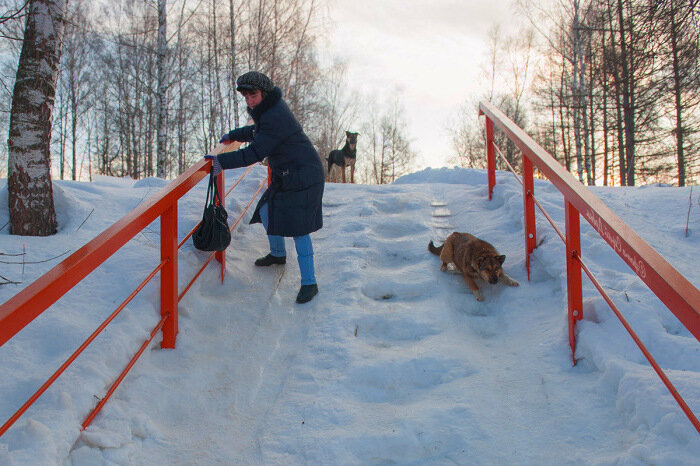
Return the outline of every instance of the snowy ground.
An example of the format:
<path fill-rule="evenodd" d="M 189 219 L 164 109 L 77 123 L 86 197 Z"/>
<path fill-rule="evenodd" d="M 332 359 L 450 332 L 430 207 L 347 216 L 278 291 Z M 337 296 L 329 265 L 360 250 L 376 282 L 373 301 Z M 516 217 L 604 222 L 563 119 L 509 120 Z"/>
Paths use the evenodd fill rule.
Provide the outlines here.
<path fill-rule="evenodd" d="M 530 282 L 524 268 L 521 188 L 510 174 L 499 173 L 494 199 L 488 202 L 485 172 L 476 170 L 430 169 L 407 176 L 392 186 L 327 185 L 324 201 L 325 227 L 313 236 L 320 294 L 308 305 L 293 304 L 300 278 L 290 239 L 286 267 L 254 268 L 254 259 L 268 252 L 262 226 L 241 224 L 227 253 L 227 275 L 222 286 L 213 263 L 180 303 L 180 329 L 176 350 L 161 350 L 157 342 L 146 352 L 91 426 L 81 434 L 79 425 L 158 320 L 158 289 L 150 284 L 107 330 L 0 440 L 0 464 L 516 464 L 698 464 L 700 437 L 592 285 L 584 281 L 585 319 L 578 325 L 578 365 L 572 367 L 567 338 L 564 245 L 540 215 L 537 221 L 541 245 L 534 253 Z M 155 266 L 159 254 L 158 221 L 0 349 L 0 423 L 4 423 Z M 3 255 L 0 276 L 23 284 L 0 286 L 1 303 L 61 260 L 36 263 L 78 248 L 164 185 L 162 179 L 128 180 L 102 177 L 91 183 L 55 182 L 61 231 L 52 238 L 20 238 L 0 231 L 0 253 L 27 253 L 23 259 Z M 582 255 L 693 410 L 700 415 L 700 344 L 582 219 Z M 684 237 L 690 189 L 651 186 L 638 188 L 594 188 L 594 192 L 695 285 L 699 286 L 700 206 L 696 189 L 690 216 L 690 236 Z M 471 232 L 493 243 L 506 257 L 505 268 L 521 287 L 485 286 L 483 303 L 477 302 L 458 275 L 439 272 L 440 260 L 426 251 L 429 240 L 439 241 L 454 230 Z M 179 203 L 181 236 L 199 220 L 205 192 L 203 183 Z M 226 202 L 231 217 L 235 218 L 266 173 L 258 166 Z M 550 183 L 536 181 L 536 196 L 563 226 L 563 202 Z M 193 275 L 206 256 L 187 243 L 180 253 L 181 288 Z M 0 183 L 0 226 L 7 222 L 7 192 L 4 179 Z M 226 175 L 229 184 L 238 177 L 233 170 Z"/>

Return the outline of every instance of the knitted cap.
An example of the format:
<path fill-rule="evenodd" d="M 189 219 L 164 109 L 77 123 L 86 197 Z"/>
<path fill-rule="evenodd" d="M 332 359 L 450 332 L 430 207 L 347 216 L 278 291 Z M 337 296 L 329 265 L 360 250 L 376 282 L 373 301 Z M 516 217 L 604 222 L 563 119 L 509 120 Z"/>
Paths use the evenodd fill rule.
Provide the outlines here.
<path fill-rule="evenodd" d="M 274 86 L 273 83 L 269 77 L 262 73 L 257 71 L 250 71 L 238 77 L 237 82 L 237 92 L 245 89 L 252 90 L 258 89 L 264 92 L 271 92 Z"/>

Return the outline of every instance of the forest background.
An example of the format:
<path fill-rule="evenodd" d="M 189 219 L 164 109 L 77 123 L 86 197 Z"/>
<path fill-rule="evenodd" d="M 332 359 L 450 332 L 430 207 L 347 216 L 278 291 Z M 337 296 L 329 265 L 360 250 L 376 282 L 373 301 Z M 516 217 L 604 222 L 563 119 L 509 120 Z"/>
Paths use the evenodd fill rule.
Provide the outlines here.
<path fill-rule="evenodd" d="M 175 177 L 210 150 L 223 133 L 246 122 L 245 106 L 235 93 L 235 77 L 251 69 L 263 70 L 284 90 L 285 98 L 322 156 L 343 144 L 346 129 L 361 132 L 356 179 L 365 183 L 387 183 L 415 169 L 416 154 L 401 90 L 388 88 L 377 95 L 361 95 L 347 79 L 347 63 L 327 58 L 324 48 L 331 27 L 326 0 L 112 0 L 108 2 L 70 0 L 67 8 L 52 128 L 51 163 L 53 178 L 90 180 L 93 174 L 133 177 Z M 478 100 L 491 100 L 586 184 L 631 185 L 659 182 L 677 185 L 697 184 L 700 177 L 700 69 L 700 8 L 697 0 L 559 0 L 551 2 L 519 0 L 508 8 L 522 21 L 516 27 L 493 24 L 480 68 L 483 78 L 478 92 L 466 88 L 456 94 L 454 113 L 440 117 L 452 142 L 444 163 L 477 168 L 485 166 L 483 122 L 476 117 Z M 29 1 L 0 0 L 0 131 L 8 132 L 13 90 Z M 503 138 L 496 142 L 517 169 L 520 153 Z M 0 145 L 0 176 L 7 176 L 7 145 Z"/>

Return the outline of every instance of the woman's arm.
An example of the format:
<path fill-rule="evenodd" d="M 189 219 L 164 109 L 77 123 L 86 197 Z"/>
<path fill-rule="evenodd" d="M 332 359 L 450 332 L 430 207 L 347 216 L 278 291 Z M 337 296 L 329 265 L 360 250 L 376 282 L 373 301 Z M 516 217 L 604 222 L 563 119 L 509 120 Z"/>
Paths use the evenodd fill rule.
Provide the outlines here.
<path fill-rule="evenodd" d="M 269 119 L 263 118 L 260 123 L 259 130 L 252 141 L 247 147 L 231 152 L 219 154 L 218 158 L 221 165 L 224 169 L 238 168 L 262 161 L 266 157 L 270 155 L 278 144 L 280 144 L 284 135 L 277 128 L 279 128 L 278 122 L 273 119 Z"/>
<path fill-rule="evenodd" d="M 245 142 L 249 142 L 253 141 L 254 137 L 254 125 L 250 125 L 248 126 L 241 127 L 231 130 L 228 134 L 230 140 L 234 141 Z"/>

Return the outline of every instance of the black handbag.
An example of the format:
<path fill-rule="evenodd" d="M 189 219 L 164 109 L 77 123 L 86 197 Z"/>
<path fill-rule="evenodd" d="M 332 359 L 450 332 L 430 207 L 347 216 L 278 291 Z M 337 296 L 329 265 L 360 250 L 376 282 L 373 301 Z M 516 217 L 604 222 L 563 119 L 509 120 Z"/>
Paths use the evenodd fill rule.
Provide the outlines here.
<path fill-rule="evenodd" d="M 207 190 L 207 195 L 201 224 L 197 228 L 192 236 L 193 243 L 196 248 L 203 251 L 223 251 L 230 244 L 231 236 L 227 221 L 227 213 L 225 209 L 221 204 L 221 198 L 213 173 L 210 172 L 209 184 Z"/>

